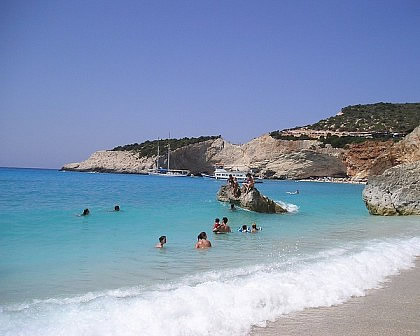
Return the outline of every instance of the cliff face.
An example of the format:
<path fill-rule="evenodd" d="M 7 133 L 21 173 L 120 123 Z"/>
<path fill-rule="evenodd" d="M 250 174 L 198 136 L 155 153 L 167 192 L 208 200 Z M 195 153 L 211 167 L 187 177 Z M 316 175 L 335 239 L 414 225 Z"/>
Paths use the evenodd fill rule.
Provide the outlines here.
<path fill-rule="evenodd" d="M 391 141 L 382 142 L 368 141 L 361 144 L 350 145 L 348 149 L 337 149 L 328 145 L 323 148 L 318 140 L 277 140 L 266 134 L 242 145 L 232 144 L 220 138 L 205 141 L 189 145 L 171 152 L 171 169 L 188 169 L 193 173 L 213 173 L 215 164 L 221 164 L 230 169 L 247 170 L 251 169 L 265 177 L 272 178 L 285 178 L 298 179 L 311 177 L 338 176 L 349 176 L 355 179 L 363 179 L 369 176 L 380 174 L 386 169 L 401 163 L 412 162 L 420 160 L 420 126 L 403 140 L 395 144 Z M 146 173 L 155 166 L 156 156 L 150 157 L 140 157 L 138 153 L 133 151 L 97 151 L 88 159 L 80 163 L 67 164 L 62 169 L 67 170 L 130 173 Z M 166 155 L 162 153 L 159 166 L 166 167 L 167 163 Z"/>
<path fill-rule="evenodd" d="M 382 175 L 370 177 L 368 182 L 363 192 L 363 198 L 368 209 L 371 214 L 380 215 L 420 215 L 420 161 L 403 164 L 387 169 Z"/>
<path fill-rule="evenodd" d="M 364 179 L 368 177 L 376 159 L 381 155 L 386 152 L 395 144 L 391 141 L 379 142 L 381 141 L 368 141 L 358 144 L 353 144 L 349 146 L 349 148 L 344 151 L 342 155 L 342 159 L 347 168 L 347 175 L 352 177 L 354 179 Z"/>
<path fill-rule="evenodd" d="M 399 164 L 406 163 L 410 163 L 415 162 L 420 160 L 420 125 L 409 134 L 402 140 L 391 147 L 386 151 L 385 151 L 374 160 L 372 164 L 372 167 L 369 172 L 369 175 L 380 175 L 387 169 Z"/>
<path fill-rule="evenodd" d="M 215 164 L 222 164 L 231 169 L 248 170 L 252 168 L 264 176 L 274 178 L 303 178 L 321 176 L 343 176 L 346 172 L 346 168 L 338 156 L 339 152 L 332 149 L 328 150 L 319 148 L 319 142 L 311 140 L 293 141 L 276 140 L 268 135 L 264 135 L 243 145 L 234 145 L 220 138 L 186 146 L 171 152 L 171 169 L 188 169 L 193 173 L 200 173 L 204 172 L 213 173 Z M 137 153 L 130 151 L 99 151 L 92 154 L 90 158 L 82 162 L 64 165 L 63 170 L 108 172 L 125 173 L 145 173 L 154 166 L 156 157 L 140 157 Z M 167 163 L 166 155 L 160 158 L 160 166 L 166 167 Z"/>
<path fill-rule="evenodd" d="M 125 173 L 146 173 L 149 168 L 152 168 L 154 163 L 151 158 L 139 158 L 137 154 L 129 151 L 97 151 L 91 155 L 88 159 L 79 163 L 71 163 L 63 166 L 62 170 L 75 171 L 89 171 L 102 172 Z"/>

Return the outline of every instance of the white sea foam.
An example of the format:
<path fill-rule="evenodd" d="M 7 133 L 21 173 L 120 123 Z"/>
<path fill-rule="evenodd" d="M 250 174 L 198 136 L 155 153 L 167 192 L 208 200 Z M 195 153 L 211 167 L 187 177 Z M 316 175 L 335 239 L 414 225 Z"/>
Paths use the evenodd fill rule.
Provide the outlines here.
<path fill-rule="evenodd" d="M 288 212 L 293 213 L 297 213 L 299 209 L 299 207 L 297 205 L 289 203 L 286 203 L 282 201 L 274 201 L 277 203 L 287 210 Z"/>
<path fill-rule="evenodd" d="M 284 263 L 261 265 L 243 269 L 205 273 L 201 282 L 196 279 L 186 278 L 175 285 L 153 290 L 146 290 L 140 287 L 96 293 L 90 293 L 83 296 L 67 299 L 53 299 L 38 301 L 18 307 L 4 306 L 0 307 L 0 335 L 99 335 L 103 336 L 110 335 L 245 335 L 253 325 L 264 325 L 265 321 L 272 320 L 281 315 L 309 307 L 329 306 L 342 303 L 351 297 L 365 295 L 367 289 L 378 288 L 388 275 L 397 274 L 400 270 L 412 267 L 415 256 L 420 255 L 420 237 L 406 239 L 397 239 L 382 241 L 371 241 L 362 246 L 355 245 L 324 251 L 308 259 L 303 258 Z"/>

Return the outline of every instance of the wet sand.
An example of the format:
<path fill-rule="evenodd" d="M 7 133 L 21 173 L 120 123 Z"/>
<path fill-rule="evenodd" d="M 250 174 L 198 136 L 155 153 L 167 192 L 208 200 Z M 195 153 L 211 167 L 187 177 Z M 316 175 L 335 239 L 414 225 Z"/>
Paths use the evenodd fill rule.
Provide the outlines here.
<path fill-rule="evenodd" d="M 368 291 L 367 296 L 354 298 L 343 304 L 331 307 L 308 309 L 302 312 L 291 314 L 280 318 L 274 322 L 269 322 L 265 328 L 255 327 L 251 333 L 252 336 L 266 336 L 283 335 L 287 336 L 308 335 L 314 336 L 337 335 L 365 335 L 369 336 L 408 335 L 420 335 L 420 258 L 416 262 L 416 267 L 403 272 L 399 275 L 390 277 L 388 281 L 383 284 L 383 288 Z"/>

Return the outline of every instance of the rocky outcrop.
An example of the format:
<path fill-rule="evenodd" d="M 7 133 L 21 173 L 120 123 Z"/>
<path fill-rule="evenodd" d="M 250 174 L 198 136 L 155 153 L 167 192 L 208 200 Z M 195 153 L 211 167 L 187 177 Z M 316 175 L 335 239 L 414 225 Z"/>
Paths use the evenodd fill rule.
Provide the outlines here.
<path fill-rule="evenodd" d="M 147 173 L 148 169 L 152 168 L 154 164 L 154 158 L 149 158 L 139 157 L 138 154 L 128 151 L 97 151 L 91 155 L 88 159 L 79 163 L 70 163 L 62 167 L 62 170 L 88 172 L 92 171 L 97 172 L 129 173 L 143 174 Z"/>
<path fill-rule="evenodd" d="M 255 188 L 252 189 L 247 192 L 242 192 L 240 196 L 235 196 L 232 188 L 228 185 L 222 185 L 218 192 L 217 197 L 218 201 L 229 202 L 235 204 L 243 208 L 253 211 L 263 213 L 283 213 L 287 212 L 287 210 L 275 202 L 271 200 L 267 197 L 263 195 Z"/>
<path fill-rule="evenodd" d="M 368 182 L 363 192 L 363 199 L 370 213 L 376 215 L 420 215 L 420 161 L 413 163 L 399 165 L 395 167 L 387 169 L 382 175 L 370 177 Z"/>

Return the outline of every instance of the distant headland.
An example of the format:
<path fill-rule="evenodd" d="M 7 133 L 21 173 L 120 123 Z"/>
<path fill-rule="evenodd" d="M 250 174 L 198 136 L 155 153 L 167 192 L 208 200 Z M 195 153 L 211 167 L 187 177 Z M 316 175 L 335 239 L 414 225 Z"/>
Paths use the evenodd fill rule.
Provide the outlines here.
<path fill-rule="evenodd" d="M 165 147 L 170 143 L 171 151 L 171 169 L 188 169 L 194 174 L 213 173 L 215 165 L 222 164 L 231 170 L 249 170 L 261 177 L 275 179 L 316 179 L 335 178 L 353 181 L 365 181 L 369 176 L 381 174 L 384 170 L 400 163 L 408 163 L 420 160 L 419 139 L 420 103 L 378 103 L 374 104 L 346 106 L 337 115 L 320 121 L 314 124 L 282 130 L 272 131 L 241 145 L 230 144 L 220 136 L 203 136 L 196 138 L 166 139 L 160 140 L 161 150 L 160 165 L 166 166 Z M 77 171 L 146 174 L 156 164 L 158 140 L 154 140 L 115 147 L 110 150 L 97 151 L 86 160 L 79 163 L 71 163 L 63 166 L 61 170 Z"/>

